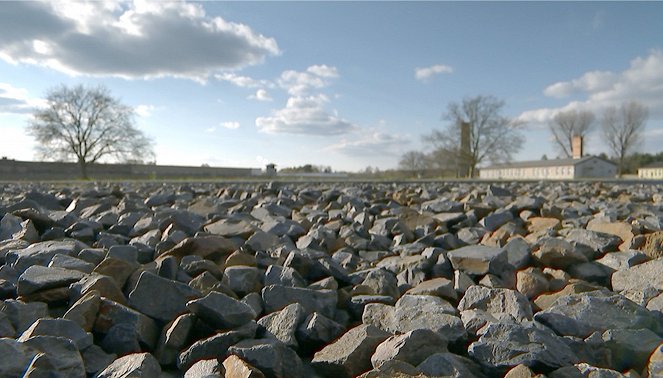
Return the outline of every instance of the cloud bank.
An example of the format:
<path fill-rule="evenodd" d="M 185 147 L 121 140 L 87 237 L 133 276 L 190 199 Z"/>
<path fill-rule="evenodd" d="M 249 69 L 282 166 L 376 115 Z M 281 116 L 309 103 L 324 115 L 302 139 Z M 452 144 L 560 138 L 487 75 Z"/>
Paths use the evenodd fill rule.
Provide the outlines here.
<path fill-rule="evenodd" d="M 572 95 L 585 96 L 585 100 L 570 101 L 564 106 L 556 108 L 543 108 L 526 111 L 520 115 L 519 119 L 525 122 L 537 124 L 545 124 L 559 111 L 582 109 L 599 112 L 606 107 L 620 104 L 625 101 L 637 101 L 649 107 L 651 117 L 655 119 L 663 118 L 663 50 L 652 50 L 647 56 L 634 58 L 627 69 L 621 72 L 599 71 L 588 72 L 575 79 L 555 83 L 545 88 L 544 93 L 547 97 L 566 98 Z"/>
<path fill-rule="evenodd" d="M 13 64 L 22 63 L 43 66 L 71 75 L 111 76 L 129 78 L 180 77 L 203 81 L 215 72 L 243 67 L 260 63 L 268 56 L 279 54 L 279 49 L 275 40 L 255 32 L 247 25 L 227 21 L 220 17 L 208 17 L 201 5 L 182 2 L 135 2 L 8 2 L 3 4 L 0 14 L 0 59 Z"/>

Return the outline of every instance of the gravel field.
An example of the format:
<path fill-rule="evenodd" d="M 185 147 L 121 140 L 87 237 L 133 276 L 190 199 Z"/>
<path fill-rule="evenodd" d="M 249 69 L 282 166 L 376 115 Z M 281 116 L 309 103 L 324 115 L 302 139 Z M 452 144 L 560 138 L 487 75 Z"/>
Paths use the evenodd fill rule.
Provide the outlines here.
<path fill-rule="evenodd" d="M 0 377 L 491 377 L 663 377 L 663 187 L 651 184 L 585 182 L 507 183 L 457 182 L 441 183 L 136 183 L 0 184 Z"/>

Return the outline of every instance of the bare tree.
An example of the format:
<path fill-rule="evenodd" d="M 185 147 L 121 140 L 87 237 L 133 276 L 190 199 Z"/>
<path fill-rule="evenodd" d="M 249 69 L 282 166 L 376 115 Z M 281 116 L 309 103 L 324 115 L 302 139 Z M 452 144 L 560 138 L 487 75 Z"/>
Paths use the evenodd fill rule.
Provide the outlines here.
<path fill-rule="evenodd" d="M 602 119 L 603 136 L 614 156 L 618 161 L 618 174 L 620 178 L 623 174 L 624 162 L 625 156 L 636 147 L 642 138 L 642 136 L 648 116 L 648 108 L 638 102 L 632 101 L 623 103 L 618 107 L 613 106 L 605 109 Z"/>
<path fill-rule="evenodd" d="M 572 141 L 574 136 L 579 136 L 585 138 L 592 129 L 595 118 L 594 114 L 590 111 L 569 110 L 556 113 L 552 120 L 548 123 L 548 127 L 553 137 L 556 147 L 564 157 L 572 157 Z"/>
<path fill-rule="evenodd" d="M 133 125 L 134 109 L 120 103 L 118 99 L 112 97 L 105 87 L 90 88 L 79 85 L 72 88 L 63 85 L 49 90 L 46 99 L 48 105 L 44 108 L 36 111 L 29 127 L 29 133 L 34 136 L 39 144 L 37 151 L 40 157 L 61 160 L 74 160 L 80 165 L 82 178 L 88 178 L 87 169 L 88 165 L 99 161 L 104 158 L 113 158 L 119 161 L 141 161 L 154 156 L 152 149 L 152 141 Z"/>
<path fill-rule="evenodd" d="M 409 151 L 403 154 L 399 162 L 399 168 L 406 171 L 410 171 L 414 173 L 419 173 L 426 168 L 426 155 L 419 151 Z"/>
<path fill-rule="evenodd" d="M 477 165 L 487 160 L 494 162 L 508 161 L 521 147 L 524 140 L 520 132 L 521 122 L 502 115 L 504 102 L 492 96 L 478 96 L 463 99 L 462 103 L 449 103 L 445 119 L 451 121 L 444 130 L 436 130 L 426 138 L 434 146 L 435 150 L 445 151 L 451 162 L 461 163 L 462 159 L 469 168 L 469 176 L 475 176 Z M 465 153 L 460 152 L 461 126 L 463 122 L 469 123 L 469 151 Z"/>

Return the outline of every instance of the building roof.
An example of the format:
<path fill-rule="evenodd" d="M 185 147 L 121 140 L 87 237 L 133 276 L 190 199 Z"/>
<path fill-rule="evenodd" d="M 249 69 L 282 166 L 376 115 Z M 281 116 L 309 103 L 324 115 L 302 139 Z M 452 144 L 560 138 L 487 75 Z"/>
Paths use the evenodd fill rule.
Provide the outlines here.
<path fill-rule="evenodd" d="M 483 169 L 493 169 L 516 168 L 530 168 L 545 167 L 568 166 L 574 166 L 592 159 L 598 159 L 611 164 L 616 166 L 616 164 L 607 160 L 594 156 L 586 156 L 579 159 L 568 158 L 564 159 L 535 160 L 531 161 L 526 161 L 514 162 L 502 164 L 498 164 L 486 167 Z"/>
<path fill-rule="evenodd" d="M 658 162 L 653 162 L 642 167 L 640 167 L 640 169 L 647 168 L 663 168 L 663 161 L 656 161 Z"/>

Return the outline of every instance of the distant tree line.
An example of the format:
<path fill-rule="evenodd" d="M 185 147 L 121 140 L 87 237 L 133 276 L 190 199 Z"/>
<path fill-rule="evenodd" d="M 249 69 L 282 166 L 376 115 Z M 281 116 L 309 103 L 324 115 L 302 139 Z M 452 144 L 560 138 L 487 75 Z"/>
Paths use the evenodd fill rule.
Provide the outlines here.
<path fill-rule="evenodd" d="M 332 173 L 333 171 L 331 166 L 330 166 L 306 164 L 301 166 L 289 167 L 283 168 L 279 170 L 282 173 Z"/>

